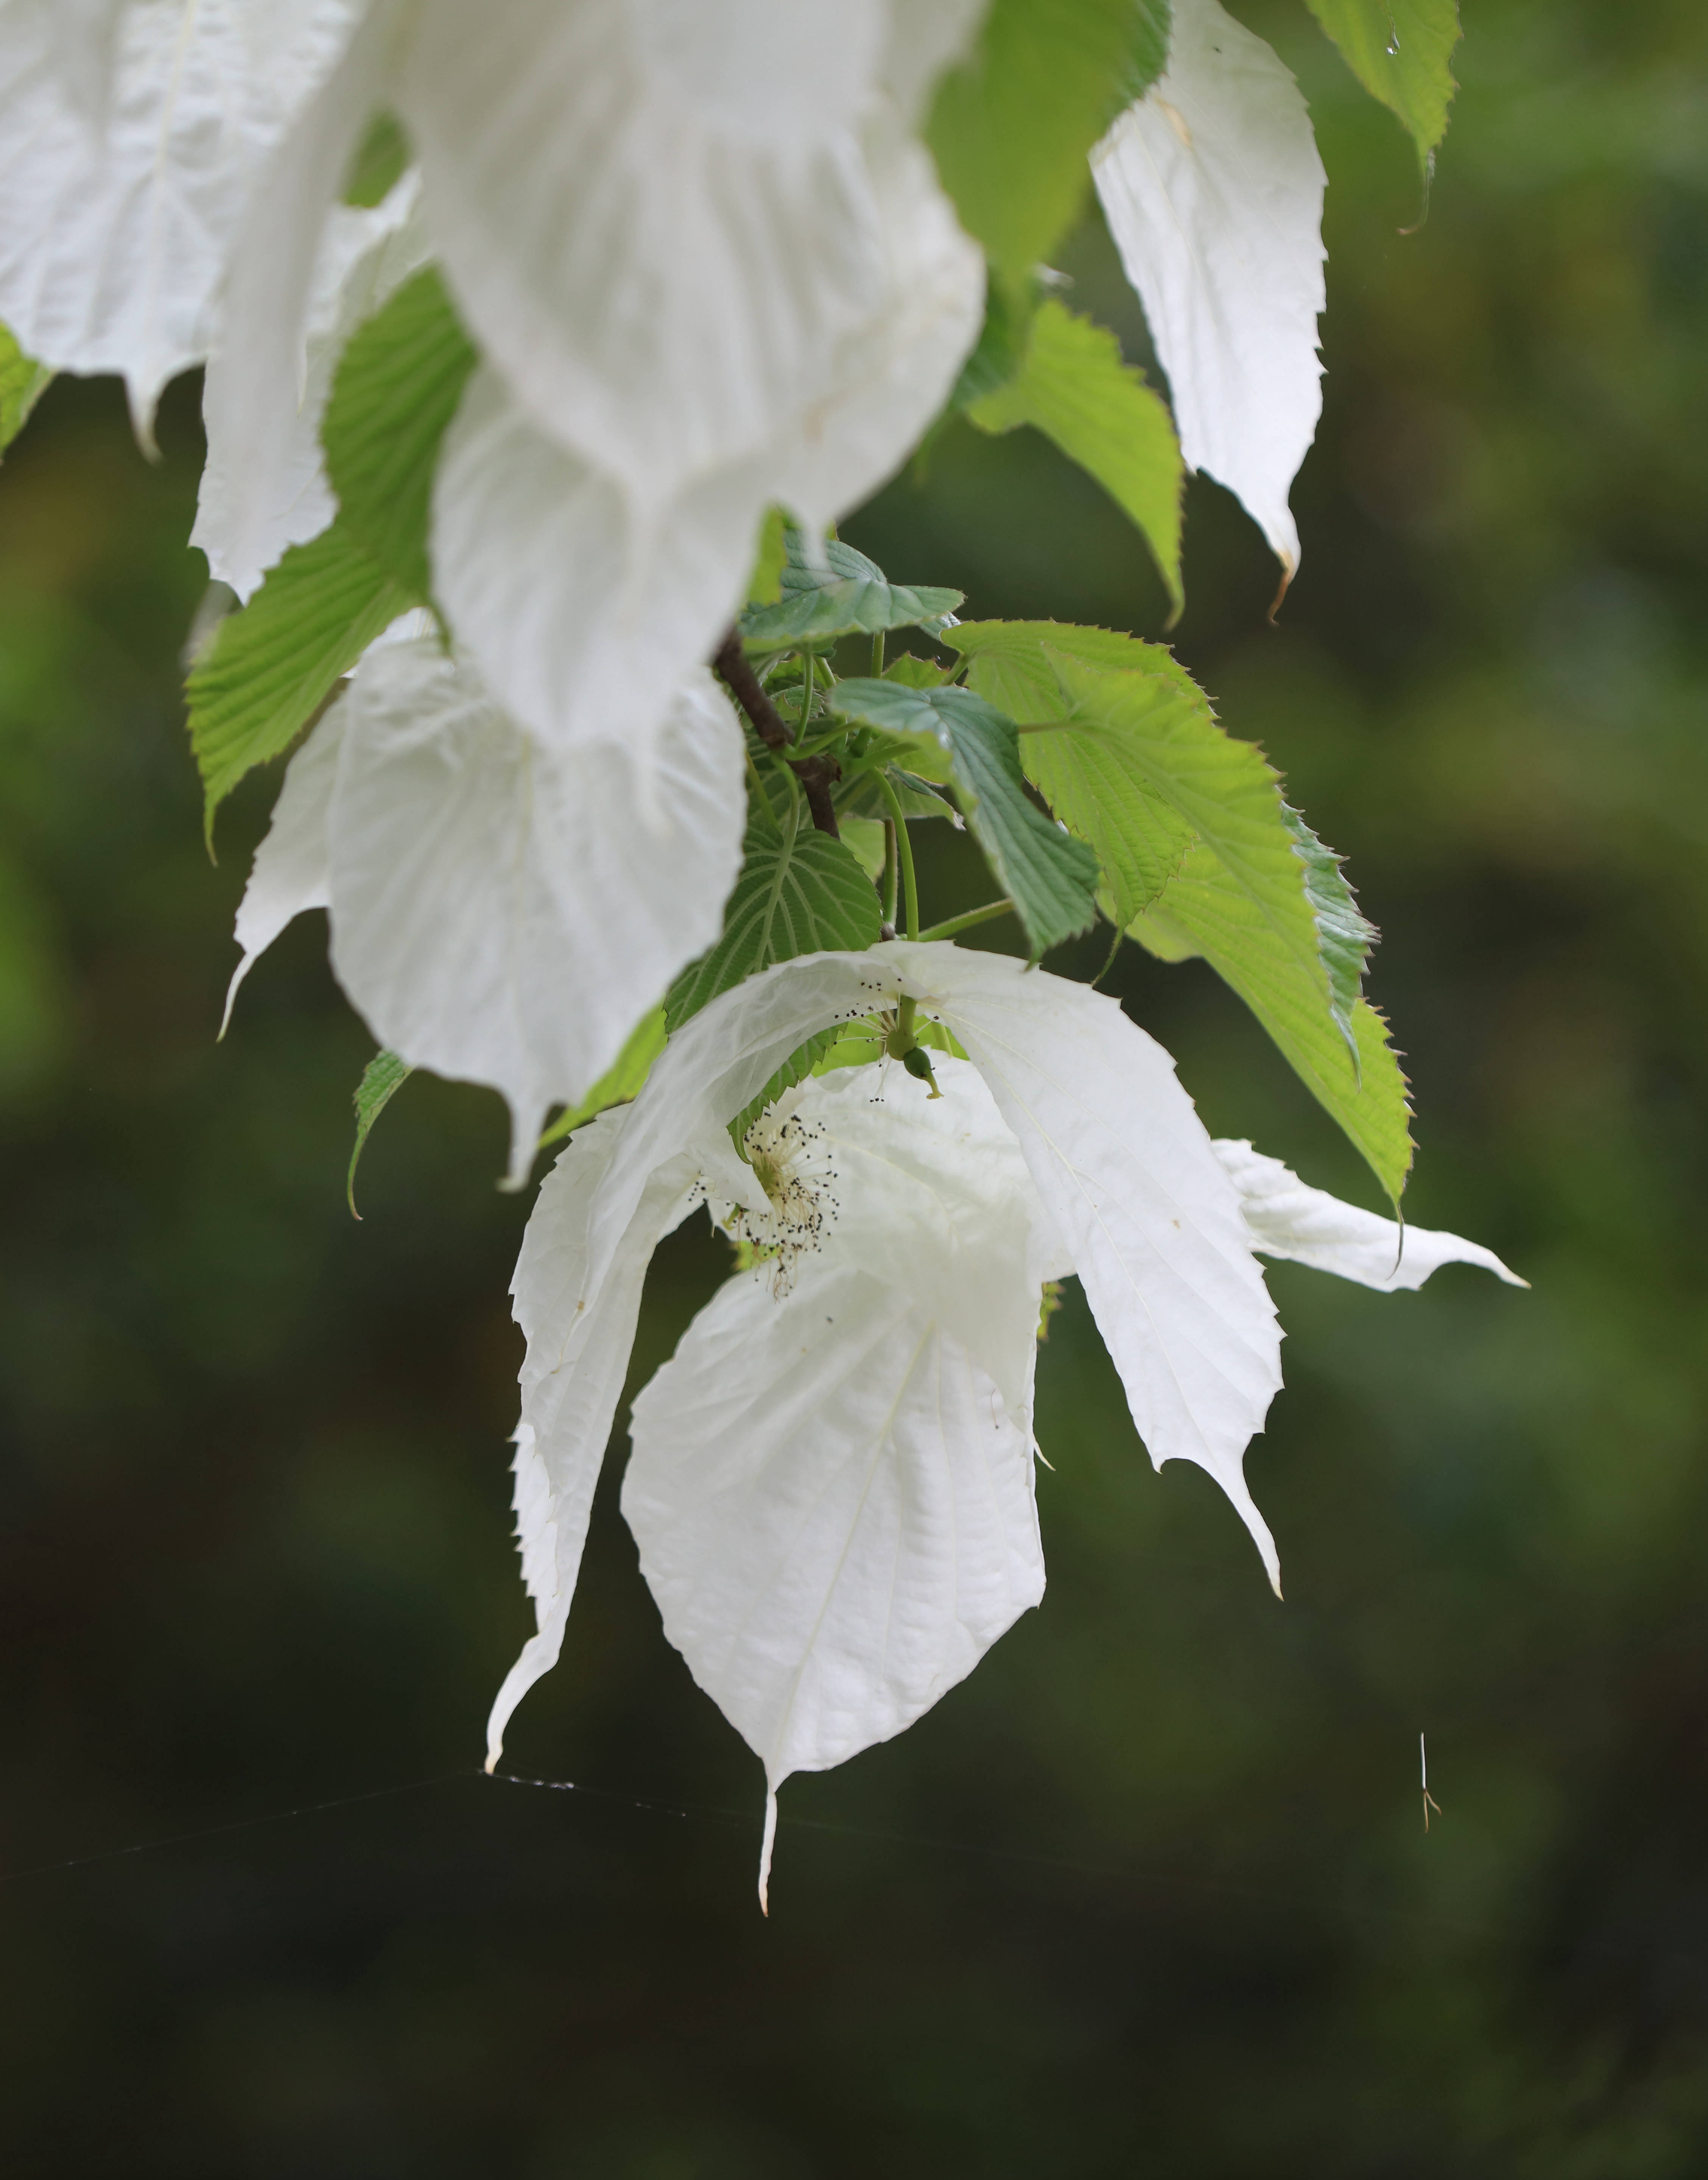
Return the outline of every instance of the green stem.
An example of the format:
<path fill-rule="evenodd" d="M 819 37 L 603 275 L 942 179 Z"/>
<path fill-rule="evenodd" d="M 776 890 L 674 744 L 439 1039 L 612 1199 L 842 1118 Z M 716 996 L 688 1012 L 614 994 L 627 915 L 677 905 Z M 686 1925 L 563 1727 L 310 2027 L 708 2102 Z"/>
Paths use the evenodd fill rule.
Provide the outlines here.
<path fill-rule="evenodd" d="M 871 641 L 871 676 L 876 679 L 881 679 L 885 672 L 886 633 L 881 630 L 873 635 Z"/>
<path fill-rule="evenodd" d="M 891 812 L 900 863 L 906 910 L 906 937 L 911 941 L 917 941 L 920 935 L 917 894 L 914 866 L 904 817 L 894 790 L 884 770 L 875 773 Z"/>
<path fill-rule="evenodd" d="M 899 867 L 897 846 L 897 828 L 894 819 L 885 819 L 886 844 L 881 894 L 885 922 L 893 930 L 896 919 L 899 878 Z"/>
<path fill-rule="evenodd" d="M 919 934 L 922 942 L 949 939 L 964 931 L 1013 911 L 1013 904 L 1010 899 L 1005 898 L 979 908 L 968 911 L 932 927 Z"/>
<path fill-rule="evenodd" d="M 802 654 L 804 672 L 803 675 L 801 704 L 795 739 L 799 742 L 805 737 L 810 720 L 816 685 L 815 656 L 810 650 Z"/>

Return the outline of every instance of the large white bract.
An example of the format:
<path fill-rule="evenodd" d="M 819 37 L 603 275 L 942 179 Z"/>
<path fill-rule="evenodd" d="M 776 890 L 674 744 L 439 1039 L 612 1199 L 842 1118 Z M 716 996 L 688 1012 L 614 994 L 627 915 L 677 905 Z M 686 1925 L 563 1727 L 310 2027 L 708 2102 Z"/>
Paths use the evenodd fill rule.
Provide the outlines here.
<path fill-rule="evenodd" d="M 1173 0 L 1169 66 L 1154 87 L 1118 120 L 1092 159 L 1098 194 L 1124 267 L 1140 298 L 1170 388 L 1184 458 L 1233 490 L 1262 529 L 1290 581 L 1301 553 L 1288 494 L 1321 412 L 1316 320 L 1325 304 L 1321 222 L 1326 179 L 1306 108 L 1293 77 L 1266 43 L 1231 19 L 1215 0 Z"/>
<path fill-rule="evenodd" d="M 427 636 L 377 644 L 292 762 L 238 917 L 243 956 L 231 990 L 294 916 L 315 906 L 329 910 L 333 970 L 376 1038 L 410 1064 L 500 1088 L 512 1108 L 512 1181 L 524 1180 L 549 1106 L 578 1102 L 613 1062 L 637 1019 L 677 972 L 715 941 L 739 862 L 747 807 L 740 732 L 729 702 L 703 668 L 681 685 L 662 727 L 656 764 L 665 792 L 662 819 L 644 823 L 632 767 L 609 745 L 559 753 L 536 743 L 496 703 L 475 670 Z"/>
<path fill-rule="evenodd" d="M 1190 1458 L 1216 1477 L 1244 1518 L 1278 1588 L 1275 1544 L 1246 1488 L 1242 1458 L 1279 1385 L 1279 1330 L 1254 1252 L 1291 1256 L 1378 1286 L 1414 1285 L 1439 1263 L 1463 1259 L 1511 1276 L 1487 1252 L 1447 1235 L 1414 1235 L 1407 1264 L 1397 1226 L 1308 1188 L 1244 1144 L 1212 1144 L 1165 1054 L 1107 998 L 1016 961 L 937 943 L 785 962 L 717 999 L 674 1038 L 638 1099 L 577 1135 L 541 1191 L 512 1289 L 526 1342 L 515 1498 L 538 1628 L 502 1687 L 489 1726 L 489 1765 L 517 1702 L 560 1650 L 596 1479 L 623 1384 L 646 1265 L 658 1241 L 701 1201 L 761 1259 L 731 1279 L 638 1402 L 623 1503 L 671 1640 L 766 1767 L 766 1887 L 777 1786 L 794 1770 L 826 1768 L 905 1727 L 959 1679 L 1043 1589 L 1031 1470 L 1033 1357 L 1043 1281 L 1077 1273 L 1154 1462 Z M 969 1058 L 939 1060 L 940 1099 L 898 1067 L 839 1069 L 784 1095 L 750 1131 L 739 1159 L 726 1129 L 805 1038 L 829 1024 L 892 1012 L 904 998 L 953 1034 Z"/>

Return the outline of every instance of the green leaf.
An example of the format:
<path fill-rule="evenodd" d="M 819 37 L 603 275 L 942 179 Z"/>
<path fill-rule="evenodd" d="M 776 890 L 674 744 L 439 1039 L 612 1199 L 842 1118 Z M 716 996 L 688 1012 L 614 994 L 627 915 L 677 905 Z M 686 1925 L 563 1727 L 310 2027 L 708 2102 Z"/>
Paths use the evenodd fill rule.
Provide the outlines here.
<path fill-rule="evenodd" d="M 855 634 L 874 635 L 902 626 L 935 625 L 964 602 L 963 593 L 947 588 L 892 585 L 875 564 L 838 538 L 823 541 L 823 565 L 810 564 L 800 534 L 792 530 L 787 533 L 788 558 L 780 577 L 780 596 L 775 603 L 751 607 L 742 614 L 739 625 L 744 644 L 754 651 L 777 650 L 805 646 L 824 647 L 842 636 Z"/>
<path fill-rule="evenodd" d="M 1443 136 L 1456 85 L 1450 69 L 1451 56 L 1460 35 L 1457 0 L 1308 0 L 1310 8 L 1366 90 L 1396 113 L 1412 136 L 1426 173 L 1431 154 Z"/>
<path fill-rule="evenodd" d="M 859 822 L 890 820 L 893 812 L 878 782 L 880 773 L 887 782 L 904 819 L 944 818 L 959 825 L 959 814 L 935 784 L 894 763 L 869 766 L 849 774 L 832 790 L 832 801 L 838 819 Z"/>
<path fill-rule="evenodd" d="M 1412 1159 L 1406 1084 L 1381 1018 L 1365 999 L 1355 998 L 1346 1020 L 1358 1056 L 1354 1059 L 1337 1016 L 1323 1007 L 1310 980 L 1300 976 L 1296 955 L 1213 853 L 1201 845 L 1192 850 L 1157 901 L 1134 921 L 1129 934 L 1163 960 L 1178 961 L 1201 955 L 1255 1014 L 1299 1076 L 1360 1152 L 1397 1207 Z"/>
<path fill-rule="evenodd" d="M 56 374 L 25 355 L 9 330 L 0 325 L 0 451 L 9 446 L 21 431 L 38 399 Z"/>
<path fill-rule="evenodd" d="M 747 602 L 750 606 L 772 604 L 781 597 L 783 572 L 788 559 L 788 521 L 782 509 L 773 506 L 768 509 L 761 523 L 754 566 L 750 577 Z"/>
<path fill-rule="evenodd" d="M 947 73 L 938 90 L 926 132 L 942 178 L 965 225 L 999 268 L 1024 274 L 1049 253 L 1079 210 L 1088 180 L 1087 155 L 1113 120 L 1162 71 L 1170 34 L 1167 0 L 992 0 L 978 46 L 964 63 Z"/>
<path fill-rule="evenodd" d="M 780 830 L 764 815 L 750 823 L 742 870 L 727 907 L 723 933 L 713 949 L 678 977 L 665 1000 L 667 1027 L 673 1032 L 716 996 L 775 962 L 820 950 L 861 951 L 877 942 L 882 918 L 875 888 L 853 851 L 839 840 L 811 829 L 792 811 Z"/>
<path fill-rule="evenodd" d="M 1180 567 L 1184 463 L 1168 410 L 1139 370 L 1124 363 L 1116 335 L 1049 298 L 1038 309 L 1023 362 L 1011 382 L 972 404 L 967 414 L 976 427 L 999 434 L 1028 424 L 1042 432 L 1109 492 L 1144 536 L 1167 589 L 1173 619 L 1184 604 Z"/>
<path fill-rule="evenodd" d="M 1026 796 L 1014 721 L 978 695 L 957 688 L 917 690 L 885 680 L 852 679 L 839 683 L 829 696 L 833 710 L 889 733 L 934 740 L 949 754 L 968 820 L 1004 894 L 1013 900 L 1035 957 L 1090 927 L 1096 918 L 1098 867 L 1096 854 L 1046 817 Z"/>
<path fill-rule="evenodd" d="M 653 1063 L 665 1046 L 667 1034 L 664 1008 L 660 1006 L 651 1009 L 634 1027 L 612 1065 L 579 1104 L 564 1109 L 541 1136 L 538 1147 L 541 1149 L 563 1138 L 608 1107 L 631 1101 L 643 1087 Z"/>
<path fill-rule="evenodd" d="M 1068 719 L 1072 709 L 1049 653 L 1055 652 L 1083 665 L 1112 671 L 1174 674 L 1187 686 L 1195 688 L 1166 647 L 1117 631 L 1052 621 L 963 622 L 943 630 L 938 640 L 970 662 L 969 686 L 1023 724 Z"/>
<path fill-rule="evenodd" d="M 1378 933 L 1358 908 L 1353 891 L 1344 877 L 1340 857 L 1321 840 L 1298 812 L 1283 803 L 1282 812 L 1304 870 L 1304 887 L 1316 926 L 1319 950 L 1329 983 L 1332 1012 L 1342 1028 L 1356 1062 L 1357 1047 L 1352 1028 L 1352 1016 L 1361 994 L 1364 974 Z"/>
<path fill-rule="evenodd" d="M 429 267 L 406 284 L 352 338 L 340 363 L 321 433 L 343 526 L 385 573 L 405 586 L 413 602 L 426 603 L 431 588 L 427 544 L 432 482 L 440 446 L 478 355 L 456 316 L 437 269 Z"/>
<path fill-rule="evenodd" d="M 988 274 L 985 316 L 979 339 L 964 366 L 947 407 L 951 414 L 964 410 L 1013 381 L 1024 361 L 1032 318 L 1041 291 L 1032 277 L 1004 277 L 992 271 Z"/>
<path fill-rule="evenodd" d="M 972 687 L 1045 729 L 1021 735 L 1023 761 L 1065 822 L 1099 847 L 1111 907 L 1118 912 L 1161 875 L 1163 882 L 1128 928 L 1155 955 L 1171 961 L 1201 955 L 1251 1007 L 1309 1087 L 1342 1126 L 1397 1203 L 1411 1159 L 1404 1083 L 1380 1018 L 1358 993 L 1374 932 L 1358 911 L 1337 859 L 1282 799 L 1279 782 L 1256 748 L 1225 735 L 1201 692 L 1166 650 L 1111 631 L 1044 622 L 964 624 L 945 631 L 942 640 L 970 658 Z M 1170 851 L 1177 857 L 1172 874 L 1160 867 Z"/>
<path fill-rule="evenodd" d="M 354 1197 L 354 1181 L 358 1165 L 369 1135 L 379 1115 L 414 1070 L 393 1052 L 382 1048 L 368 1063 L 353 1098 L 357 1129 L 347 1175 L 347 1200 L 352 1216 L 360 1219 Z"/>
<path fill-rule="evenodd" d="M 901 652 L 887 664 L 882 678 L 914 688 L 926 688 L 942 685 L 952 678 L 952 670 L 913 653 Z"/>
<path fill-rule="evenodd" d="M 1277 776 L 1256 746 L 1229 737 L 1216 723 L 1204 695 L 1184 675 L 1109 671 L 1078 662 L 1063 650 L 1048 651 L 1070 707 L 1068 725 L 1050 731 L 1099 746 L 1107 762 L 1124 767 L 1151 795 L 1169 805 L 1217 857 L 1282 944 L 1326 1013 L 1332 1013 L 1332 993 L 1296 838 L 1288 823 Z"/>
<path fill-rule="evenodd" d="M 217 806 L 250 768 L 282 753 L 323 705 L 339 678 L 353 667 L 370 642 L 410 605 L 409 596 L 360 549 L 339 521 L 311 542 L 287 551 L 247 607 L 223 619 L 187 680 L 189 729 L 206 791 L 206 829 L 210 839 Z"/>
<path fill-rule="evenodd" d="M 374 116 L 351 163 L 341 197 L 344 205 L 370 209 L 380 204 L 400 179 L 409 164 L 409 145 L 403 128 L 393 113 L 382 110 Z"/>

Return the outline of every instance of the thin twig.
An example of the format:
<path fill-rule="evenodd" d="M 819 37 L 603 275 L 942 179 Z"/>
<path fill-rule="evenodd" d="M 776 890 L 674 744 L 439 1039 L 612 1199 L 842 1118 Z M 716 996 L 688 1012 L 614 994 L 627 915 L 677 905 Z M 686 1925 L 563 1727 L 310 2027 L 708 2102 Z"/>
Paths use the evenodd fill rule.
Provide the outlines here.
<path fill-rule="evenodd" d="M 738 630 L 731 628 L 714 657 L 713 666 L 749 717 L 757 735 L 771 751 L 783 756 L 793 744 L 791 733 L 760 682 L 744 651 Z M 830 791 L 842 774 L 835 759 L 819 756 L 803 760 L 787 760 L 800 782 L 815 827 L 835 838 L 840 834 Z"/>

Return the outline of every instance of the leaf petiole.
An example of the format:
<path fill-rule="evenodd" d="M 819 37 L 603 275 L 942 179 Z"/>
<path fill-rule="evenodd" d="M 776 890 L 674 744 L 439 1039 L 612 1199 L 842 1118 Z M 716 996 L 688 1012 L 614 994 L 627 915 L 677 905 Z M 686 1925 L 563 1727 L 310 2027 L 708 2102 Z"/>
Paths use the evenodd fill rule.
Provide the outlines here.
<path fill-rule="evenodd" d="M 888 806 L 900 865 L 906 910 L 906 938 L 916 942 L 920 936 L 916 882 L 914 862 L 905 819 L 894 789 L 884 769 L 874 773 Z"/>
<path fill-rule="evenodd" d="M 961 932 L 1015 911 L 1012 899 L 1005 898 L 968 911 L 930 928 L 919 934 L 921 943 L 949 939 Z"/>

